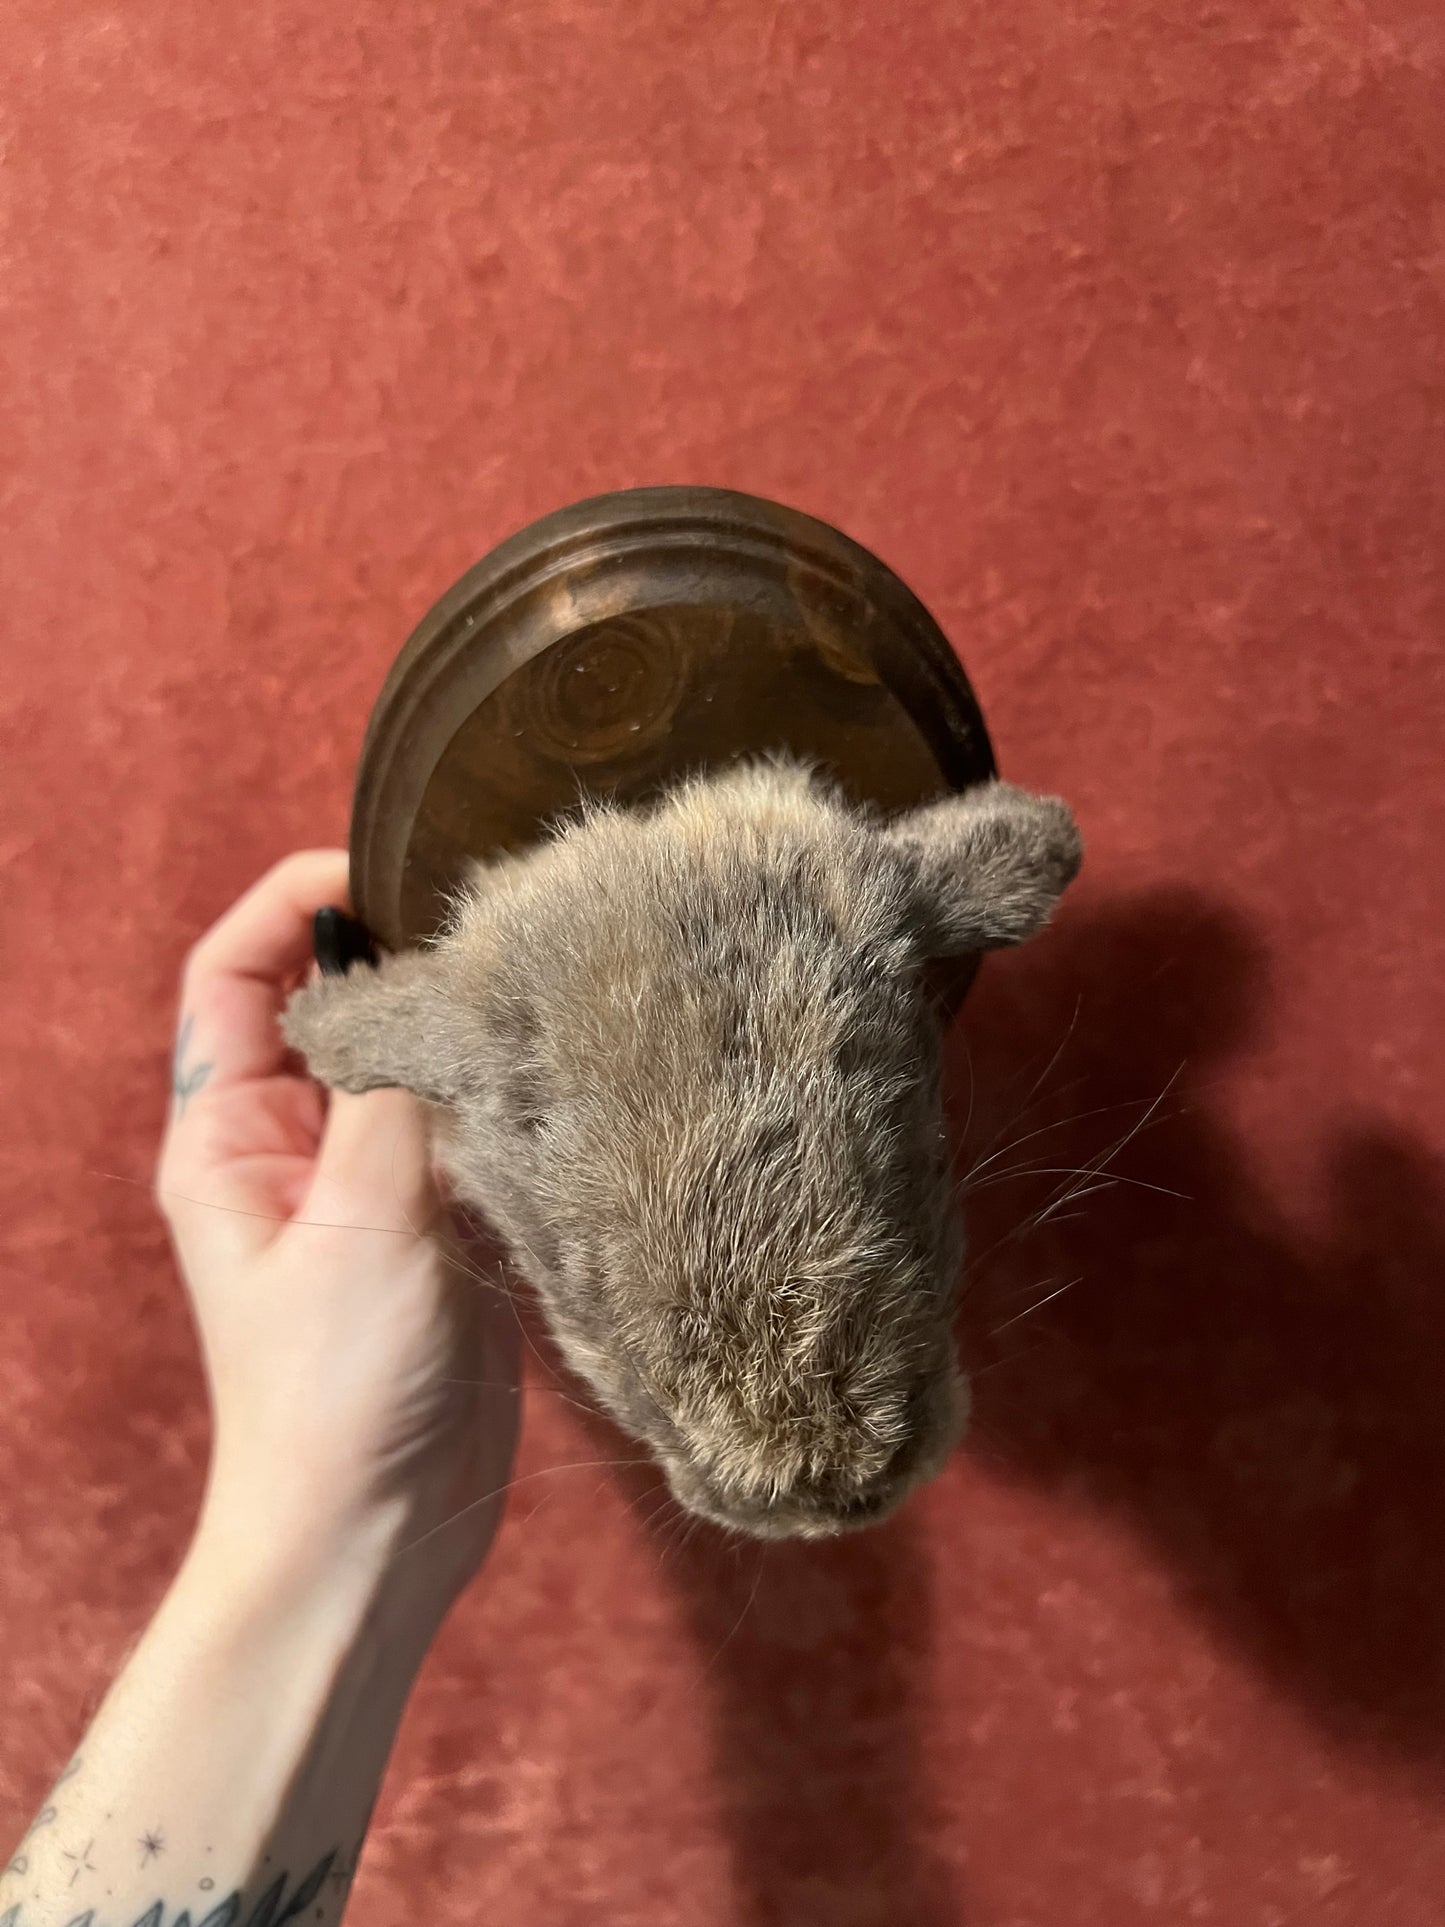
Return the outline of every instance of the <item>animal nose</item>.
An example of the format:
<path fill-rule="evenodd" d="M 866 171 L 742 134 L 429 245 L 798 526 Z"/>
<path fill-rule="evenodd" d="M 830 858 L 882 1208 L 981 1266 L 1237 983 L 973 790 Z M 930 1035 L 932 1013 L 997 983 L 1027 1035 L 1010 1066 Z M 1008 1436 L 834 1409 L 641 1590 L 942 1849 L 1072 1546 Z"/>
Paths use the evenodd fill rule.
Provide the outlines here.
<path fill-rule="evenodd" d="M 730 1529 L 761 1538 L 821 1538 L 834 1536 L 869 1525 L 892 1509 L 907 1486 L 887 1471 L 859 1485 L 827 1474 L 797 1478 L 780 1491 L 750 1490 L 711 1479 L 686 1463 L 670 1463 L 666 1466 L 674 1494 L 688 1509 Z"/>
<path fill-rule="evenodd" d="M 897 1484 L 889 1469 L 857 1486 L 824 1479 L 799 1481 L 785 1496 L 785 1503 L 804 1517 L 810 1517 L 841 1530 L 873 1520 L 888 1509 L 895 1496 Z"/>

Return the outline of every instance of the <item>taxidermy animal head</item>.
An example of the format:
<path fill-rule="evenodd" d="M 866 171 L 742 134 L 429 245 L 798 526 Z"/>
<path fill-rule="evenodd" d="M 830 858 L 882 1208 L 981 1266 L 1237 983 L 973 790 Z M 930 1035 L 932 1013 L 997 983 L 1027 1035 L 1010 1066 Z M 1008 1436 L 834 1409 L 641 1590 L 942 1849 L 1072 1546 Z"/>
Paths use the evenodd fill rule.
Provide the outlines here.
<path fill-rule="evenodd" d="M 536 1290 L 561 1351 L 615 1418 L 651 1449 L 683 1507 L 755 1537 L 824 1536 L 875 1521 L 941 1464 L 963 1427 L 968 1403 L 952 1333 L 962 1249 L 950 1183 L 941 1091 L 941 1030 L 923 980 L 929 961 L 1019 943 L 1039 930 L 1081 862 L 1078 832 L 1064 804 L 995 781 L 885 823 L 852 807 L 800 767 L 770 762 L 687 783 L 644 810 L 591 809 L 531 854 L 477 867 L 433 945 L 309 983 L 290 1002 L 285 1030 L 322 1082 L 350 1091 L 402 1085 L 437 1107 L 439 1157 L 460 1199 L 490 1217 Z"/>

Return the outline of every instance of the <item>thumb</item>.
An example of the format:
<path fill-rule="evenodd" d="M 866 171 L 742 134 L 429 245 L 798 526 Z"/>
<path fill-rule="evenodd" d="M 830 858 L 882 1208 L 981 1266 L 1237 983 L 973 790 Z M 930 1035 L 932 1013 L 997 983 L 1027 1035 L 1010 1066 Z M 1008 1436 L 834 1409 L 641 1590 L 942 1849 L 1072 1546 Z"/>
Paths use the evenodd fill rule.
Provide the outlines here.
<path fill-rule="evenodd" d="M 425 1108 L 407 1091 L 386 1088 L 359 1095 L 332 1093 L 305 1214 L 380 1228 L 428 1233 L 435 1228 L 443 1209 L 432 1169 L 430 1133 Z"/>

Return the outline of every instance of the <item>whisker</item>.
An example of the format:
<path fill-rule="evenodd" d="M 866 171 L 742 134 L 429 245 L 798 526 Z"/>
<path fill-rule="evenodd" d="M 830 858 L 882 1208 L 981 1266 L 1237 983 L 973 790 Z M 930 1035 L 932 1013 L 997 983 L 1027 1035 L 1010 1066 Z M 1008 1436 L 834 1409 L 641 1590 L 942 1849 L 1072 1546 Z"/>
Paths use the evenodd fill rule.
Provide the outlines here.
<path fill-rule="evenodd" d="M 404 1237 L 417 1235 L 411 1226 L 382 1226 L 309 1219 L 259 1211 L 223 1203 L 218 1200 L 199 1198 L 167 1186 L 156 1194 L 162 1198 L 224 1213 L 279 1225 L 357 1231 Z M 150 1191 L 150 1182 L 127 1174 L 107 1171 L 92 1167 L 83 1167 L 84 1175 L 124 1184 Z"/>
<path fill-rule="evenodd" d="M 988 1154 L 980 1157 L 961 1176 L 966 1185 L 975 1175 L 1023 1144 L 1083 1122 L 1119 1111 L 1134 1109 L 1141 1100 L 1134 1100 L 1094 1107 L 1084 1111 L 1070 1114 L 1021 1134 L 996 1150 L 985 1149 Z"/>
<path fill-rule="evenodd" d="M 1181 1062 L 1138 1120 L 1129 1128 L 1118 1142 L 1098 1158 L 1086 1162 L 1085 1171 L 1103 1171 L 1139 1134 L 1155 1116 L 1166 1097 L 1185 1069 L 1186 1060 Z"/>
<path fill-rule="evenodd" d="M 1023 1099 L 984 1147 L 985 1151 L 991 1150 L 1006 1130 L 1026 1116 L 1033 1105 L 1032 1101 L 1059 1061 L 1073 1034 L 1082 1006 L 1082 992 L 1076 1000 L 1075 1009 L 1062 1039 L 1026 1093 Z M 972 1113 L 970 1106 L 970 1122 Z"/>
<path fill-rule="evenodd" d="M 573 1398 L 555 1386 L 546 1384 L 537 1385 L 524 1380 L 514 1383 L 504 1381 L 462 1377 L 445 1377 L 435 1382 L 450 1386 L 497 1391 L 512 1394 L 524 1393 L 529 1397 L 554 1397 L 589 1416 L 594 1416 L 594 1407 L 581 1400 Z"/>
<path fill-rule="evenodd" d="M 734 1623 L 699 1674 L 699 1679 L 705 1679 L 719 1662 L 723 1653 L 733 1640 L 756 1601 L 767 1556 L 767 1545 L 761 1545 L 751 1588 Z"/>
<path fill-rule="evenodd" d="M 1058 1063 L 1074 1034 L 1082 1008 L 1083 996 L 1081 991 L 1077 996 L 1074 1009 L 1062 1039 L 1025 1096 L 1024 1103 L 1025 1108 L 1044 1083 Z"/>
<path fill-rule="evenodd" d="M 660 1497 L 644 1520 L 644 1528 L 658 1545 L 658 1571 L 662 1572 L 670 1558 L 680 1563 L 693 1536 L 696 1519 L 684 1509 L 670 1490 L 664 1485 Z"/>
<path fill-rule="evenodd" d="M 1129 1180 L 1111 1174 L 1100 1178 L 1097 1183 L 1073 1189 L 1055 1202 L 1048 1205 L 1033 1218 L 1033 1226 L 1037 1227 L 1056 1219 L 1056 1215 L 1064 1206 L 1073 1204 L 1092 1195 L 1117 1188 Z"/>
<path fill-rule="evenodd" d="M 1186 1067 L 1181 1063 L 1158 1094 L 1146 1107 L 1140 1116 L 1121 1137 L 1096 1157 L 1070 1172 L 1070 1176 L 1079 1179 L 1099 1178 L 1099 1184 L 1065 1183 L 1057 1187 L 1037 1213 L 997 1239 L 966 1264 L 965 1277 L 974 1278 L 986 1262 L 1000 1251 L 1013 1245 L 1046 1222 L 1057 1225 L 1069 1221 L 1061 1214 L 1083 1197 L 1122 1181 L 1123 1177 L 1117 1174 L 1104 1175 L 1108 1166 L 1157 1116 L 1159 1108 Z"/>
<path fill-rule="evenodd" d="M 1017 1363 L 1022 1359 L 1031 1355 L 1040 1348 L 1036 1345 L 1028 1345 L 1018 1351 L 1013 1352 L 982 1367 L 968 1370 L 966 1374 L 970 1386 L 998 1371 L 1004 1366 Z M 989 1337 L 994 1336 L 1004 1327 L 999 1327 L 990 1332 Z"/>
<path fill-rule="evenodd" d="M 978 1190 L 1012 1179 L 1033 1176 L 1061 1176 L 1086 1177 L 1093 1174 L 1091 1167 L 1055 1167 L 1025 1164 L 1004 1169 L 970 1188 Z M 1129 1186 L 1188 1201 L 1190 1195 L 1169 1187 L 1123 1174 L 1110 1174 L 1110 1183 Z"/>
<path fill-rule="evenodd" d="M 1060 1286 L 1001 1324 L 991 1329 L 989 1337 L 996 1337 L 1014 1325 L 1029 1317 L 1082 1281 L 1082 1274 Z"/>
<path fill-rule="evenodd" d="M 613 1469 L 635 1464 L 633 1459 L 598 1460 L 594 1459 L 543 1467 L 509 1480 L 504 1484 L 479 1496 L 439 1523 L 401 1547 L 400 1552 L 404 1554 L 418 1548 L 481 1506 L 487 1504 L 520 1487 L 541 1478 L 567 1472 L 594 1469 Z"/>
<path fill-rule="evenodd" d="M 520 1336 L 549 1386 L 559 1391 L 559 1396 L 569 1396 L 559 1387 L 557 1371 L 552 1362 L 539 1348 L 520 1310 L 520 1293 L 509 1288 L 501 1276 L 495 1276 L 467 1261 L 464 1245 L 446 1253 L 448 1260 L 470 1280 L 478 1285 L 498 1290 L 509 1304 Z M 590 1411 L 591 1407 L 574 1400 L 579 1410 Z"/>
<path fill-rule="evenodd" d="M 965 1036 L 961 1041 L 968 1073 L 968 1106 L 965 1121 L 960 1134 L 962 1140 L 966 1140 L 973 1119 L 976 1093 L 975 1075 L 971 1049 Z"/>

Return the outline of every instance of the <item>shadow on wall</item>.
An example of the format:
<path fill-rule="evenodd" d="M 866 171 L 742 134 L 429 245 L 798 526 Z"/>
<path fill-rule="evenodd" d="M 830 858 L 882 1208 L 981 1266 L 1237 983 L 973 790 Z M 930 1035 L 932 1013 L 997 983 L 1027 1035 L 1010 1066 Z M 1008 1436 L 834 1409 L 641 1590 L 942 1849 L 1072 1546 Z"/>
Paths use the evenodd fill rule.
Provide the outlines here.
<path fill-rule="evenodd" d="M 964 1914 L 954 1873 L 932 1844 L 945 1834 L 923 1771 L 921 1695 L 927 1691 L 927 1655 L 932 1644 L 927 1564 L 915 1521 L 905 1512 L 868 1533 L 831 1542 L 758 1544 L 727 1541 L 706 1526 L 680 1525 L 656 1468 L 641 1458 L 615 1474 L 658 1541 L 660 1579 L 675 1588 L 699 1653 L 699 1682 L 712 1723 L 718 1794 L 728 1835 L 738 1927 L 957 1927 Z M 611 1458 L 619 1439 L 603 1418 L 588 1414 L 579 1421 Z"/>
<path fill-rule="evenodd" d="M 1084 1491 L 1148 1532 L 1177 1564 L 1203 1608 L 1334 1735 L 1445 1764 L 1445 1651 L 1438 1604 L 1445 1589 L 1445 1446 L 1439 1362 L 1445 1350 L 1445 1178 L 1416 1143 L 1385 1130 L 1338 1134 L 1328 1155 L 1325 1224 L 1307 1234 L 1279 1210 L 1251 1169 L 1246 1147 L 1210 1109 L 1209 1081 L 1219 1062 L 1248 1044 L 1264 1011 L 1265 959 L 1233 915 L 1191 894 L 1170 891 L 1092 909 L 980 987 L 968 1040 L 976 1088 L 996 1090 L 1043 1041 L 1069 1033 L 1046 1103 L 1006 1125 L 1000 1145 L 1030 1130 L 1044 1131 L 978 1172 L 970 1213 L 976 1250 L 1009 1239 L 1071 1179 L 1034 1173 L 982 1186 L 1013 1164 L 1067 1172 L 1094 1163 L 1167 1085 L 1160 1113 L 1113 1163 L 1126 1182 L 1084 1199 L 1071 1222 L 1048 1222 L 985 1259 L 967 1331 L 996 1326 L 1004 1298 L 1027 1280 L 1081 1281 L 1001 1338 L 1033 1349 L 978 1381 L 978 1416 L 990 1439 L 1024 1475 Z"/>
<path fill-rule="evenodd" d="M 1445 1759 L 1445 1684 L 1437 1603 L 1445 1593 L 1445 1426 L 1440 1425 L 1439 1360 L 1445 1353 L 1445 1239 L 1439 1178 L 1410 1144 L 1383 1135 L 1350 1137 L 1336 1148 L 1330 1224 L 1316 1245 L 1285 1224 L 1250 1170 L 1245 1149 L 1209 1110 L 1208 1081 L 1220 1061 L 1249 1042 L 1265 997 L 1264 958 L 1232 916 L 1193 895 L 1172 892 L 1078 910 L 1045 942 L 984 972 L 955 1043 L 962 1103 L 975 1091 L 962 1165 L 988 1158 L 969 1188 L 974 1278 L 962 1318 L 965 1355 L 976 1370 L 979 1449 L 1004 1454 L 1012 1471 L 1111 1508 L 1149 1535 L 1180 1568 L 1202 1609 L 1337 1736 L 1402 1750 L 1417 1762 Z M 929 1646 L 927 1559 L 910 1509 L 874 1532 L 820 1546 L 731 1546 L 702 1528 L 679 1544 L 653 1469 L 641 1461 L 620 1474 L 642 1517 L 659 1518 L 660 1569 L 685 1604 L 711 1704 L 741 1920 L 749 1926 L 954 1927 L 965 1911 L 956 1870 L 937 1857 L 938 1825 L 922 1763 Z M 1080 1283 L 1024 1318 L 1049 1278 Z M 1102 1161 L 1124 1182 L 1099 1190 L 1085 1174 Z M 1164 1092 L 1149 1121 L 1114 1158 L 1108 1153 Z M 611 1457 L 618 1442 L 602 1419 L 587 1418 Z"/>

